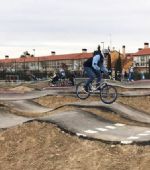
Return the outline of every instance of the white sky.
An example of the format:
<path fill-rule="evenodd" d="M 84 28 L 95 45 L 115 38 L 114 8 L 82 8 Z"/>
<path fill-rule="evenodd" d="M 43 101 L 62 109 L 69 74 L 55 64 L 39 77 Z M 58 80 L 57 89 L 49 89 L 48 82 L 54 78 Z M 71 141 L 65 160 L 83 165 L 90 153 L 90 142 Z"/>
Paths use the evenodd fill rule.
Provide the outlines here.
<path fill-rule="evenodd" d="M 0 58 L 4 58 L 5 55 L 9 55 L 11 58 L 18 57 L 26 50 L 32 54 L 35 48 L 35 56 L 45 55 L 49 55 L 52 51 L 56 51 L 56 54 L 60 54 L 80 52 L 82 48 L 86 48 L 90 52 L 96 49 L 98 44 L 102 45 L 103 41 L 105 47 L 112 46 L 117 50 L 122 49 L 122 45 L 126 45 L 126 52 L 136 52 L 138 48 L 143 47 L 145 42 L 150 42 L 149 34 L 150 36 L 150 0 L 1 0 L 0 7 Z"/>

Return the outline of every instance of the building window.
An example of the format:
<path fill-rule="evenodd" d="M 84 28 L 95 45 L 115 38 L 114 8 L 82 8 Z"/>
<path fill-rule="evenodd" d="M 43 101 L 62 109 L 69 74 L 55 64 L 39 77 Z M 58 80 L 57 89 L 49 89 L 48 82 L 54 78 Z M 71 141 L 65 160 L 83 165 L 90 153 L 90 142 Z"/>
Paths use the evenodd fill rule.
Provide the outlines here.
<path fill-rule="evenodd" d="M 141 58 L 141 62 L 145 61 L 145 57 L 143 56 L 139 57 Z"/>
<path fill-rule="evenodd" d="M 145 63 L 143 62 L 141 62 L 141 66 L 145 66 Z"/>

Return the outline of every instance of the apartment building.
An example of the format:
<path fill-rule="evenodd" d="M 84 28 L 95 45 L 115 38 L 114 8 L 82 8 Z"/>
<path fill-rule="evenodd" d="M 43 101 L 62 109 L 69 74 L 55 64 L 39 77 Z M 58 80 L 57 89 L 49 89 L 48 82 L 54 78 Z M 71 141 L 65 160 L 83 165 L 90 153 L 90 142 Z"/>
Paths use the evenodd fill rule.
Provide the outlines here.
<path fill-rule="evenodd" d="M 6 57 L 5 59 L 0 59 L 0 71 L 12 72 L 29 70 L 33 71 L 37 71 L 37 70 L 41 72 L 45 71 L 48 72 L 53 71 L 60 68 L 61 64 L 61 63 L 65 63 L 68 67 L 69 70 L 80 71 L 83 69 L 83 62 L 89 58 L 92 57 L 92 52 L 87 52 L 87 49 L 82 49 L 82 52 L 80 53 L 68 54 L 56 55 L 55 51 L 50 52 L 52 53 L 50 54 L 52 55 L 35 57 L 31 55 L 25 57 L 15 58 L 10 58 Z M 144 43 L 144 48 L 139 48 L 138 51 L 139 52 L 127 54 L 125 50 L 125 46 L 122 46 L 122 51 L 121 53 L 115 50 L 111 50 L 111 61 L 112 69 L 114 68 L 116 60 L 120 56 L 122 60 L 123 67 L 126 71 L 132 64 L 134 66 L 135 70 L 142 72 L 148 72 L 149 68 L 150 56 L 150 52 L 149 43 Z M 107 65 L 107 60 L 105 62 Z"/>
<path fill-rule="evenodd" d="M 150 52 L 149 43 L 144 43 L 144 48 L 140 48 L 139 47 L 138 52 L 134 53 L 133 56 L 133 65 L 135 69 L 136 70 L 140 72 L 147 72 L 149 71 L 150 57 Z"/>
<path fill-rule="evenodd" d="M 0 62 L 0 70 L 3 71 L 1 70 L 13 71 L 28 70 L 37 71 L 35 70 L 42 71 L 54 71 L 55 69 L 59 69 L 61 65 L 61 63 L 65 63 L 68 67 L 69 70 L 82 70 L 83 63 L 84 61 L 92 56 L 92 53 L 88 53 L 87 51 L 83 50 L 82 53 L 69 54 L 57 55 L 53 52 L 51 55 L 47 56 L 31 57 L 31 56 L 19 58 L 13 58 L 7 59 L 9 58 L 1 59 Z"/>

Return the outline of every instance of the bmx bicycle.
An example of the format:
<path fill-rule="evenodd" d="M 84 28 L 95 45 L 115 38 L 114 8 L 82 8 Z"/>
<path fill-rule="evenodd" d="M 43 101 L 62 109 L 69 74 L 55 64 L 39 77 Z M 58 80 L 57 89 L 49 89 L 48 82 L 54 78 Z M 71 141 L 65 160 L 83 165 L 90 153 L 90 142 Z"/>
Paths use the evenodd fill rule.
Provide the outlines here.
<path fill-rule="evenodd" d="M 105 81 L 101 83 L 98 83 L 98 85 L 95 81 L 91 83 L 90 84 L 86 90 L 85 89 L 85 81 L 83 81 L 79 83 L 76 86 L 76 93 L 77 97 L 78 97 L 83 100 L 88 98 L 91 94 L 98 93 L 100 95 L 100 99 L 106 104 L 110 104 L 116 101 L 117 97 L 117 90 L 114 86 L 110 85 L 106 82 Z"/>
<path fill-rule="evenodd" d="M 48 82 L 48 85 L 51 87 L 62 87 L 73 86 L 71 81 L 67 78 L 64 79 L 60 78 L 56 81 L 54 83 L 51 78 Z"/>

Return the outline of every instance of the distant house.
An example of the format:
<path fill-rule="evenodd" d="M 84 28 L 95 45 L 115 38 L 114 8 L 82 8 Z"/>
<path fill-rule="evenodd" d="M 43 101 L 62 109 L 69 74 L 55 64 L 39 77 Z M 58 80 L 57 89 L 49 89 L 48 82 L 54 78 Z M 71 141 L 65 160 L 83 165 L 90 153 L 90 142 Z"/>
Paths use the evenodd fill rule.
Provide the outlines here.
<path fill-rule="evenodd" d="M 133 54 L 135 53 L 126 53 L 125 51 L 125 47 L 123 44 L 122 48 L 122 52 L 121 53 L 115 50 L 111 51 L 111 58 L 112 64 L 111 62 L 112 68 L 114 71 L 115 64 L 118 58 L 120 57 L 121 59 L 122 67 L 123 71 L 129 72 L 128 71 L 129 69 L 133 63 Z"/>
<path fill-rule="evenodd" d="M 5 57 L 5 59 L 0 59 L 0 71 L 2 72 L 6 71 L 7 72 L 27 71 L 26 70 L 42 72 L 50 72 L 60 68 L 61 67 L 61 63 L 63 63 L 67 65 L 69 70 L 79 71 L 83 72 L 83 62 L 89 58 L 92 57 L 93 53 L 91 52 L 87 52 L 87 49 L 82 49 L 82 52 L 78 53 L 57 55 L 55 51 L 51 51 L 51 55 L 43 56 L 35 57 L 37 56 L 30 56 L 26 57 L 14 58 Z M 122 68 L 126 71 L 128 71 L 129 67 L 133 64 L 136 69 L 141 71 L 142 70 L 146 71 L 148 67 L 148 62 L 150 58 L 150 48 L 148 47 L 149 43 L 145 43 L 145 45 L 144 49 L 140 49 L 137 53 L 125 53 L 125 46 L 123 46 L 122 51 L 122 53 L 119 52 L 115 50 L 110 51 L 111 59 L 111 66 L 112 70 L 114 70 L 115 64 L 119 56 L 120 58 L 121 56 L 122 64 Z M 107 65 L 107 60 L 106 58 L 105 64 Z"/>
<path fill-rule="evenodd" d="M 19 71 L 23 70 L 24 71 L 26 70 L 37 71 L 37 70 L 42 72 L 43 71 L 50 72 L 48 71 L 53 71 L 60 68 L 61 67 L 61 63 L 63 63 L 67 65 L 69 70 L 75 70 L 82 71 L 83 69 L 83 62 L 87 59 L 91 57 L 92 57 L 92 53 L 86 52 L 84 48 L 83 51 L 80 53 L 68 54 L 56 55 L 56 53 L 52 52 L 51 55 L 45 56 L 33 57 L 29 56 L 31 57 L 10 58 L 0 59 L 0 70 L 8 70 L 8 68 L 13 69 L 15 69 L 15 71 Z"/>
<path fill-rule="evenodd" d="M 82 49 L 82 53 L 67 54 L 55 55 L 57 54 L 53 51 L 52 50 L 51 55 L 46 56 L 32 57 L 30 56 L 26 57 L 14 58 L 10 58 L 0 59 L 0 69 L 3 70 L 3 69 L 8 70 L 8 68 L 13 69 L 14 69 L 17 71 L 26 70 L 37 71 L 35 70 L 44 71 L 53 71 L 57 69 L 61 66 L 61 63 L 65 63 L 68 67 L 69 70 L 80 71 L 84 70 L 83 69 L 83 62 L 89 58 L 92 57 L 93 53 L 91 52 L 87 52 L 86 49 Z M 110 52 L 111 56 L 111 65 L 113 70 L 114 68 L 115 63 L 119 56 L 120 56 L 122 60 L 124 58 L 122 54 L 121 55 L 119 51 L 114 50 Z M 107 59 L 105 59 L 105 63 L 107 66 Z"/>
<path fill-rule="evenodd" d="M 148 72 L 149 68 L 150 56 L 150 52 L 149 43 L 144 43 L 144 48 L 142 49 L 143 48 L 139 48 L 138 52 L 136 52 L 133 56 L 133 65 L 135 69 L 136 70 L 140 72 Z"/>

